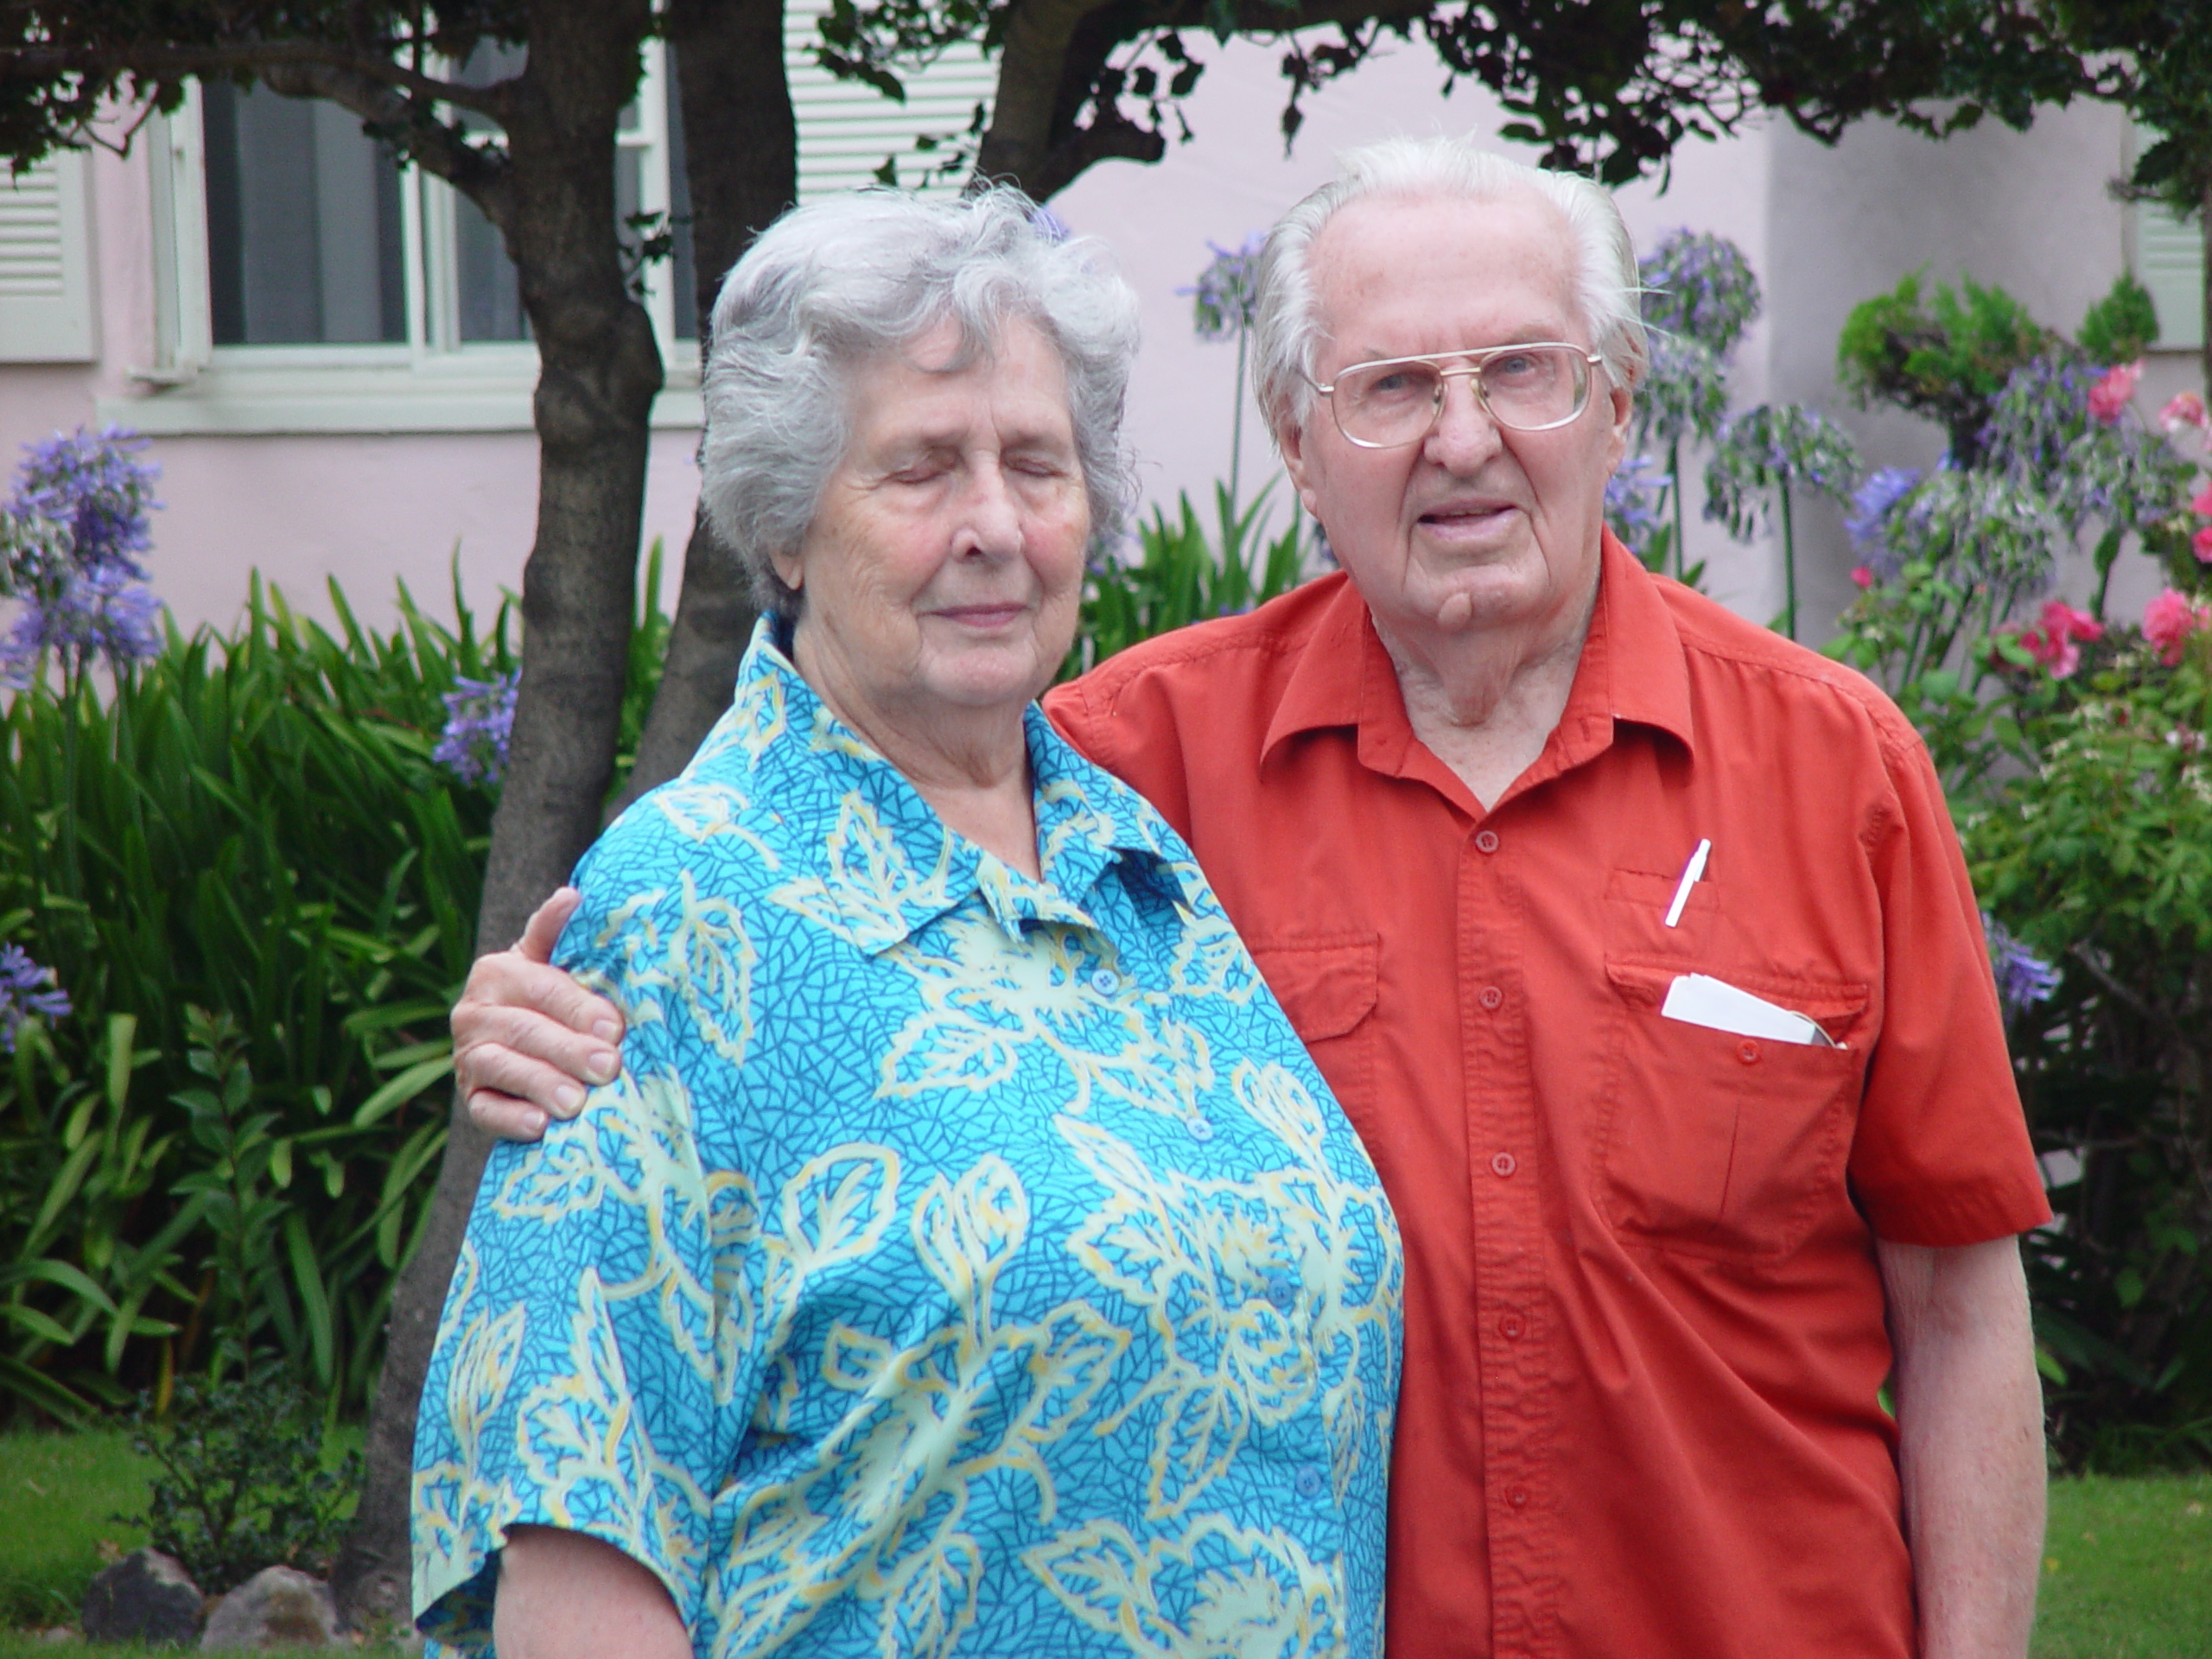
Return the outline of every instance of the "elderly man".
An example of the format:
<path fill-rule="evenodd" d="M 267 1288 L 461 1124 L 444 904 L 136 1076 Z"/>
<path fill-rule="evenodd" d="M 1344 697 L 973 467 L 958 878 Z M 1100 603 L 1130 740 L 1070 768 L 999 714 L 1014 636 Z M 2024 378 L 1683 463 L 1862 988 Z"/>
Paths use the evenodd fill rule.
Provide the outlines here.
<path fill-rule="evenodd" d="M 2044 1510 L 2040 1404 L 2015 1235 L 2046 1219 L 1965 868 L 1923 748 L 1896 709 L 1862 678 L 1648 574 L 1603 528 L 1604 486 L 1621 455 L 1644 350 L 1626 232 L 1602 191 L 1436 140 L 1359 151 L 1272 232 L 1260 282 L 1259 390 L 1294 482 L 1344 568 L 1259 611 L 1137 646 L 1051 696 L 1052 717 L 1079 747 L 1145 792 L 1186 837 L 1377 1162 L 1408 1243 L 1407 1352 L 1391 1488 L 1388 1639 L 1395 1655 L 1651 1659 L 1931 1659 L 2025 1653 Z M 586 1032 L 594 1016 L 540 957 L 558 908 L 518 952 L 485 960 L 455 1022 L 481 1121 L 528 1134 L 567 1080 L 613 1068 L 595 1040 L 519 1016 L 535 1006 Z"/>

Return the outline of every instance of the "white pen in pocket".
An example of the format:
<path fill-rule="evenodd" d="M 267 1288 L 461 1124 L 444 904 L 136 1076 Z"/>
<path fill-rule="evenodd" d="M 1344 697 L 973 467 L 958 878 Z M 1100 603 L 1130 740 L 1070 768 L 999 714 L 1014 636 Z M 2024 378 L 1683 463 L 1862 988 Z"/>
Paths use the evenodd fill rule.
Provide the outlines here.
<path fill-rule="evenodd" d="M 1671 929 L 1677 925 L 1694 886 L 1702 877 L 1711 849 L 1711 840 L 1701 838 L 1687 861 L 1664 919 L 1664 925 Z"/>

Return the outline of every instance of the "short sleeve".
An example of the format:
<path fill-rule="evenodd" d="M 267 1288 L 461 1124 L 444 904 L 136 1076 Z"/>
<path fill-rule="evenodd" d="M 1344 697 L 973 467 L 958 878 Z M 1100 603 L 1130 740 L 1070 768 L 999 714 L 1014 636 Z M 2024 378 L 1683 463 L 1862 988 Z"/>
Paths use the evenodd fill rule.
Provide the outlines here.
<path fill-rule="evenodd" d="M 2018 1097 L 1977 906 L 1963 859 L 1931 762 L 1917 740 L 1906 733 L 1883 746 L 1892 799 L 1872 830 L 1868 854 L 1883 907 L 1885 973 L 1883 1026 L 1870 1065 L 1849 1166 L 1853 1188 L 1877 1236 L 1891 1242 L 1933 1246 L 1965 1245 L 2024 1231 L 2050 1218 Z"/>
<path fill-rule="evenodd" d="M 566 930 L 556 960 L 614 997 L 630 1020 L 620 1077 L 592 1092 L 577 1119 L 553 1125 L 537 1145 L 499 1145 L 488 1160 L 448 1297 L 418 1415 L 414 1497 L 415 1605 L 423 1631 L 461 1651 L 482 1651 L 489 1643 L 499 1551 L 515 1524 L 576 1529 L 621 1549 L 656 1573 L 691 1629 L 697 1627 L 715 1492 L 734 1452 L 747 1394 L 742 1333 L 717 1307 L 717 1250 L 732 1249 L 750 1210 L 735 1179 L 702 1169 L 693 1092 L 724 1065 L 683 1006 L 665 1007 L 661 969 L 697 916 L 679 885 L 639 887 L 619 837 L 578 871 L 586 901 Z"/>

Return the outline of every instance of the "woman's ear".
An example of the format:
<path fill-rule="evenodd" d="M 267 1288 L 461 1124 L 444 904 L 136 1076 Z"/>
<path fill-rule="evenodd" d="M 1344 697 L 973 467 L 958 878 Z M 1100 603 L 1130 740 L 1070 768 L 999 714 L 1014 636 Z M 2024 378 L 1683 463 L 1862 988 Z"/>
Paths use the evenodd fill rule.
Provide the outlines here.
<path fill-rule="evenodd" d="M 772 551 L 769 556 L 772 567 L 778 577 L 786 588 L 796 593 L 803 588 L 803 563 L 798 550 L 792 549 Z"/>

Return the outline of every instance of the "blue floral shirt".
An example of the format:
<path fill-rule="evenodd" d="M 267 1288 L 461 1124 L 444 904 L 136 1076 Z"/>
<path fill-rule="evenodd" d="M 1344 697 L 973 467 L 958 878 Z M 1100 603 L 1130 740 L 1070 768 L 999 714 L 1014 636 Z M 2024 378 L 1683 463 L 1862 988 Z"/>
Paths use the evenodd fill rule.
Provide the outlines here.
<path fill-rule="evenodd" d="M 625 1010 L 624 1072 L 541 1143 L 494 1150 L 454 1276 L 419 1414 L 414 1504 L 416 1608 L 439 1644 L 486 1651 L 500 1544 L 518 1522 L 580 1529 L 645 1562 L 667 1586 L 701 1656 L 1377 1656 L 1382 1647 L 1385 1484 L 1400 1343 L 1401 1247 L 1376 1173 L 1180 840 L 1139 796 L 1075 754 L 1033 706 L 1026 716 L 1043 880 L 1032 880 L 949 830 L 901 775 L 825 710 L 763 630 L 746 658 L 733 704 L 683 777 L 637 803 L 585 858 L 559 958 Z"/>

